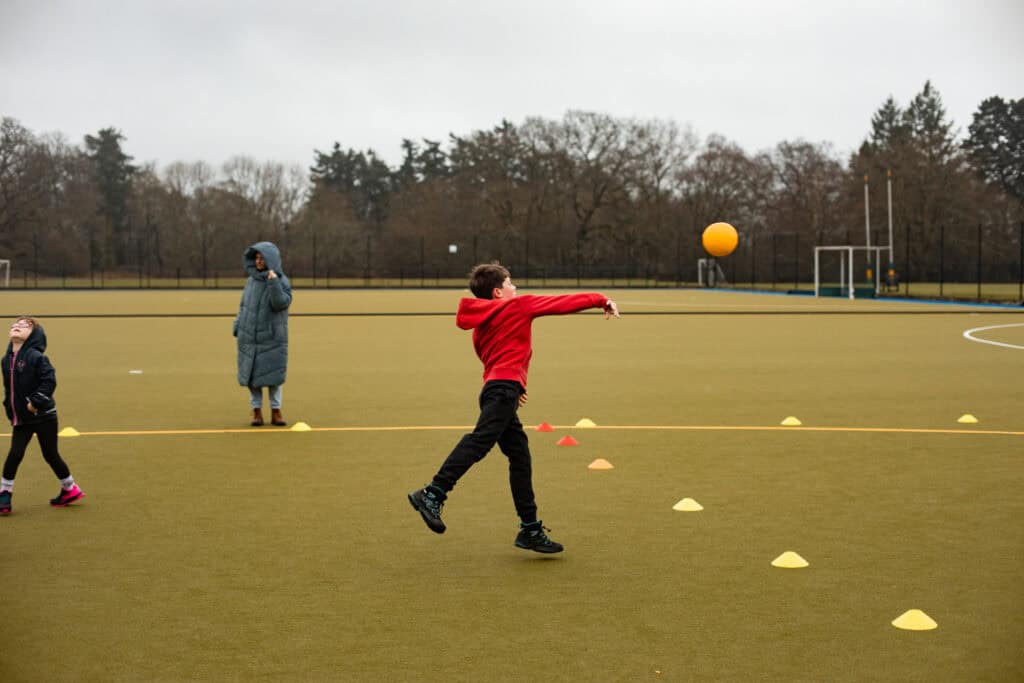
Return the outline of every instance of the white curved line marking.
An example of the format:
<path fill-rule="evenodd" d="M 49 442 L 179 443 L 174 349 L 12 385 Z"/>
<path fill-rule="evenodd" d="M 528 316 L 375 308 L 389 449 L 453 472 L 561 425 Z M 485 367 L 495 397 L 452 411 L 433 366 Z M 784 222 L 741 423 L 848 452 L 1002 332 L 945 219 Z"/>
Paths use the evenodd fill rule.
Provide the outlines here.
<path fill-rule="evenodd" d="M 994 329 L 998 329 L 1024 326 L 1024 323 L 1015 323 L 1017 324 L 996 325 L 992 326 L 980 327 L 967 330 L 963 333 L 964 338 L 976 342 L 1004 347 L 1008 348 L 1024 350 L 1024 346 L 1011 344 L 983 339 L 971 335 L 976 332 Z"/>

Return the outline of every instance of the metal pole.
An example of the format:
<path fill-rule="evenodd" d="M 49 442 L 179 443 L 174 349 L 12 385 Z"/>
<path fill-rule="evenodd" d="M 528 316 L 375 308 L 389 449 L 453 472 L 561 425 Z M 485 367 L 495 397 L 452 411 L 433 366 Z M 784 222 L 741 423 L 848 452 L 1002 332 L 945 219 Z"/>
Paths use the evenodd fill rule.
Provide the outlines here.
<path fill-rule="evenodd" d="M 979 301 L 981 298 L 982 263 L 982 225 L 979 223 L 977 227 L 977 293 L 976 297 Z"/>
<path fill-rule="evenodd" d="M 819 296 L 820 285 L 819 266 L 819 248 L 815 246 L 814 253 L 814 272 L 815 276 L 814 283 L 814 295 L 817 299 Z"/>
<path fill-rule="evenodd" d="M 851 245 L 848 252 L 849 256 L 849 277 L 848 296 L 851 301 L 855 299 L 854 260 L 854 249 Z"/>
<path fill-rule="evenodd" d="M 876 256 L 875 281 L 875 294 L 876 296 L 881 293 L 881 280 L 880 269 L 881 253 L 881 249 L 876 248 L 875 252 Z"/>
<path fill-rule="evenodd" d="M 892 174 L 891 170 L 887 170 L 887 187 L 888 209 L 889 251 L 889 259 L 890 267 L 894 262 L 893 229 L 892 206 Z"/>
<path fill-rule="evenodd" d="M 755 289 L 756 277 L 756 260 L 755 256 L 756 252 L 756 243 L 752 237 L 750 242 L 751 246 L 751 289 Z"/>
<path fill-rule="evenodd" d="M 1024 221 L 1020 222 L 1019 241 L 1019 248 L 1020 250 L 1018 266 L 1019 278 L 1018 299 L 1024 304 Z"/>
<path fill-rule="evenodd" d="M 777 234 L 773 233 L 772 238 L 772 289 L 776 289 L 777 277 Z"/>
<path fill-rule="evenodd" d="M 939 268 L 939 297 L 943 299 L 944 281 L 944 223 L 940 225 L 940 235 Z"/>
<path fill-rule="evenodd" d="M 847 260 L 841 251 L 836 253 L 840 254 L 839 255 L 840 275 L 839 284 L 841 294 L 841 288 L 846 285 L 847 281 L 846 272 L 846 264 Z"/>
<path fill-rule="evenodd" d="M 911 233 L 911 226 L 909 220 L 906 225 L 905 263 L 904 265 L 906 276 L 904 279 L 905 287 L 904 295 L 909 297 L 909 287 L 911 275 L 910 252 L 910 245 L 911 241 L 910 237 Z"/>
<path fill-rule="evenodd" d="M 865 218 L 866 246 L 870 247 L 871 242 L 870 233 L 869 197 L 868 184 L 869 176 L 865 174 L 864 177 L 864 196 Z"/>
<path fill-rule="evenodd" d="M 795 235 L 795 263 L 794 286 L 794 290 L 799 290 L 799 235 L 797 232 Z"/>

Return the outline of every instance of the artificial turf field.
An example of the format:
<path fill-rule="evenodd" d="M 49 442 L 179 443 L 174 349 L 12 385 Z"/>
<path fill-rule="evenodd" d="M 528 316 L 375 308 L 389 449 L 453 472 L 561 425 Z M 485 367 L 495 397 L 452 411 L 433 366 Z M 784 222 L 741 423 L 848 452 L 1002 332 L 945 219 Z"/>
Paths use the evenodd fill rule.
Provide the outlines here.
<path fill-rule="evenodd" d="M 481 368 L 452 314 L 462 291 L 296 291 L 292 309 L 289 377 L 284 389 L 284 417 L 312 425 L 313 432 L 248 427 L 247 392 L 236 384 L 232 324 L 239 292 L 1 292 L 0 313 L 39 315 L 49 336 L 61 423 L 83 432 L 60 447 L 87 496 L 69 509 L 49 509 L 57 485 L 33 442 L 18 474 L 11 515 L 1 519 L 0 676 L 5 683 L 69 678 L 100 681 L 179 680 L 1020 680 L 1024 675 L 1024 592 L 1020 579 L 1024 556 L 1024 430 L 1020 394 L 1024 350 L 969 342 L 965 329 L 1002 325 L 977 336 L 1024 347 L 1024 317 L 1016 310 L 672 290 L 608 292 L 624 310 L 622 320 L 605 321 L 597 312 L 536 321 L 525 425 L 552 422 L 555 433 L 530 432 L 540 516 L 567 552 L 551 558 L 513 548 L 516 525 L 503 457 L 495 450 L 462 480 L 445 507 L 446 535 L 432 535 L 406 501 L 406 492 L 424 484 L 475 418 Z M 916 607 L 939 623 L 934 631 L 899 631 L 889 622 Z M 811 563 L 804 569 L 774 569 L 770 561 L 791 549 Z M 705 506 L 701 513 L 671 510 L 685 496 Z M 587 469 L 596 457 L 615 464 L 610 472 Z M 566 433 L 580 440 L 575 448 L 554 445 Z M 786 416 L 798 416 L 804 427 L 779 427 Z M 964 412 L 979 417 L 976 426 L 956 423 Z M 585 416 L 598 428 L 571 427 Z"/>

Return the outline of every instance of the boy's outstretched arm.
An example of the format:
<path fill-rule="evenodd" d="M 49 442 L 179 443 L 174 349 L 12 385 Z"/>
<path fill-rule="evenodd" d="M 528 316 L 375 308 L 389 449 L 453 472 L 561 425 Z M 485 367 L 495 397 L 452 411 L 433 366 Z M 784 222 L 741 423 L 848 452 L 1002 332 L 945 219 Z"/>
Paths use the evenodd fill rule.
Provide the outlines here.
<path fill-rule="evenodd" d="M 558 295 L 519 295 L 515 298 L 521 303 L 532 318 L 551 315 L 564 315 L 592 308 L 599 308 L 611 314 L 610 306 L 614 306 L 614 302 L 602 294 L 593 292 Z M 617 316 L 617 306 L 614 313 Z"/>

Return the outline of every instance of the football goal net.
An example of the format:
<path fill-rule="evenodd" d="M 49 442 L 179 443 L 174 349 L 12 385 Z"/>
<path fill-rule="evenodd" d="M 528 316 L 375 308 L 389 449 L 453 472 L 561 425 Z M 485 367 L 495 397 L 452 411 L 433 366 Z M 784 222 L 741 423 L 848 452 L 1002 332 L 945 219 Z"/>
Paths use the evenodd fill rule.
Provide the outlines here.
<path fill-rule="evenodd" d="M 844 245 L 840 246 L 815 246 L 814 251 L 814 274 L 815 296 L 837 296 L 853 299 L 857 296 L 866 297 L 873 297 L 880 293 L 881 284 L 880 273 L 882 253 L 889 247 L 859 246 Z M 864 267 L 864 280 L 855 277 L 855 262 L 860 262 Z M 863 258 L 854 258 L 858 252 L 863 252 Z M 854 286 L 857 281 L 864 283 L 861 287 Z"/>

